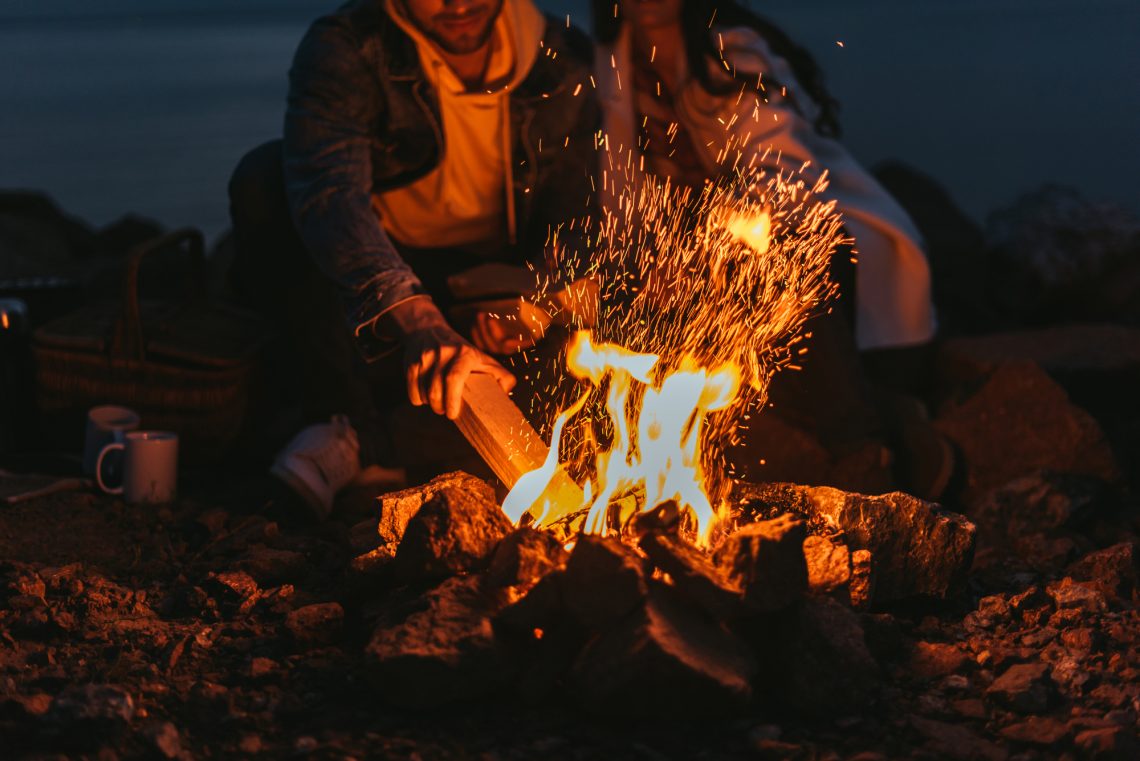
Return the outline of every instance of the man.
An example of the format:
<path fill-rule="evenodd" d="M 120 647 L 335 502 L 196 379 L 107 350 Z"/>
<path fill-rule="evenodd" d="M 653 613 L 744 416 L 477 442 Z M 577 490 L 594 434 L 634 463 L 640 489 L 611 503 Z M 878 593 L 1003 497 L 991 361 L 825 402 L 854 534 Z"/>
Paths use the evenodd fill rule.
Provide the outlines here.
<path fill-rule="evenodd" d="M 326 516 L 336 491 L 365 465 L 383 462 L 396 453 L 381 433 L 397 402 L 404 399 L 450 418 L 458 416 L 465 379 L 473 372 L 489 373 L 508 391 L 515 379 L 493 356 L 526 347 L 535 340 L 505 316 L 464 300 L 520 294 L 533 279 L 527 267 L 543 270 L 554 260 L 553 241 L 567 242 L 571 220 L 586 214 L 599 114 L 590 83 L 591 47 L 584 35 L 560 21 L 544 17 L 529 0 L 355 0 L 313 23 L 292 64 L 284 138 L 247 154 L 231 179 L 231 207 L 238 252 L 232 272 L 235 288 L 279 324 L 302 378 L 308 419 L 345 411 L 349 417 L 305 429 L 278 458 L 273 470 Z"/>

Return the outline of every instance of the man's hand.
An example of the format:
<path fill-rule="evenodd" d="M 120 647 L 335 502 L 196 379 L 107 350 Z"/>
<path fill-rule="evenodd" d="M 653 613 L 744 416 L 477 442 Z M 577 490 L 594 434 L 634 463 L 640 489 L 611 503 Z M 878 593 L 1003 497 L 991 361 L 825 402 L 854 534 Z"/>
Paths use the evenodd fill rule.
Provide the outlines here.
<path fill-rule="evenodd" d="M 493 359 L 470 344 L 450 327 L 436 306 L 428 299 L 414 299 L 396 307 L 389 314 L 402 338 L 405 349 L 405 367 L 409 399 L 414 406 L 429 404 L 436 414 L 446 414 L 451 420 L 458 417 L 462 404 L 462 392 L 468 376 L 475 371 L 491 375 L 506 392 L 515 386 L 515 377 Z"/>

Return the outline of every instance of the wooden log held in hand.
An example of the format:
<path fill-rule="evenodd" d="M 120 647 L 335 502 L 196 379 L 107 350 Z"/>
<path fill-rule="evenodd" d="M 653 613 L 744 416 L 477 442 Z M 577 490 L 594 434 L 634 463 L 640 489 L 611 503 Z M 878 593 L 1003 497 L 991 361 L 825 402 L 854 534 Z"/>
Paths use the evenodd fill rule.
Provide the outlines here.
<path fill-rule="evenodd" d="M 460 414 L 455 423 L 464 436 L 507 488 L 513 488 L 521 476 L 542 466 L 548 454 L 548 448 L 509 396 L 490 375 L 474 373 L 468 377 L 463 392 L 463 403 Z M 580 490 L 572 489 L 571 496 L 577 491 L 578 501 L 582 502 Z"/>

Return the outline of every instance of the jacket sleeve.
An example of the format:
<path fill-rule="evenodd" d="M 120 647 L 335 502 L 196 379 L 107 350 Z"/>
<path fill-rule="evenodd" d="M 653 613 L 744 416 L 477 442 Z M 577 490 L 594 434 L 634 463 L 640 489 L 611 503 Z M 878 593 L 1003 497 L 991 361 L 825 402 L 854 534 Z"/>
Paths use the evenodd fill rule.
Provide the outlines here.
<path fill-rule="evenodd" d="M 302 240 L 322 271 L 333 281 L 341 297 L 348 323 L 365 355 L 380 353 L 372 328 L 379 317 L 394 306 L 426 291 L 382 228 L 371 203 L 372 166 L 370 133 L 378 122 L 381 104 L 374 78 L 349 31 L 330 17 L 316 21 L 299 46 L 289 76 L 289 91 L 284 129 L 284 153 L 286 189 L 293 220 Z"/>

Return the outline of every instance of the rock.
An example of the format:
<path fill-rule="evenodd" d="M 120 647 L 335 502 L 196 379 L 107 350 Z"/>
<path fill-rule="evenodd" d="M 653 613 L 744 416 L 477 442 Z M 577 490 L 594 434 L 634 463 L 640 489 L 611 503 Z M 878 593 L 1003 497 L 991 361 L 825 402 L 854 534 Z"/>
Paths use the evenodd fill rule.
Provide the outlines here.
<path fill-rule="evenodd" d="M 764 699 L 778 706 L 789 706 L 797 711 L 814 715 L 842 715 L 846 712 L 862 710 L 869 701 L 879 677 L 879 668 L 869 651 L 858 615 L 842 604 L 829 597 L 808 597 L 788 611 L 786 620 L 778 623 L 769 634 L 754 639 L 752 643 L 760 663 L 760 678 L 756 686 Z"/>
<path fill-rule="evenodd" d="M 277 549 L 257 544 L 248 547 L 248 555 L 237 562 L 236 567 L 248 574 L 261 586 L 272 586 L 288 581 L 293 583 L 306 567 L 306 557 L 301 553 L 289 550 Z"/>
<path fill-rule="evenodd" d="M 455 577 L 444 582 L 425 595 L 426 609 L 412 614 L 399 625 L 378 627 L 364 651 L 371 679 L 382 699 L 397 705 L 420 708 L 467 700 L 500 690 L 510 681 L 513 663 L 496 647 L 490 617 L 502 604 L 501 595 L 487 593 L 477 577 Z"/>
<path fill-rule="evenodd" d="M 1076 735 L 1074 743 L 1082 758 L 1110 761 L 1129 761 L 1136 758 L 1140 751 L 1140 743 L 1137 742 L 1135 729 L 1116 726 L 1086 730 Z"/>
<path fill-rule="evenodd" d="M 919 641 L 914 644 L 907 666 L 908 671 L 915 677 L 925 680 L 931 680 L 954 674 L 963 674 L 968 672 L 974 664 L 971 656 L 955 645 L 951 644 Z"/>
<path fill-rule="evenodd" d="M 450 484 L 437 490 L 408 522 L 396 553 L 395 570 L 406 579 L 434 579 L 485 568 L 497 544 L 512 531 L 512 525 L 500 508 L 490 487 L 469 489 Z"/>
<path fill-rule="evenodd" d="M 66 686 L 54 699 L 45 717 L 49 725 L 66 734 L 70 740 L 84 741 L 83 735 L 90 735 L 95 738 L 119 731 L 133 719 L 135 714 L 135 702 L 131 694 L 121 687 L 112 684 L 89 684 Z"/>
<path fill-rule="evenodd" d="M 1070 609 L 1080 610 L 1090 613 L 1098 613 L 1106 610 L 1107 606 L 1103 596 L 1095 589 L 1090 586 L 1076 582 L 1067 577 L 1047 586 L 1047 592 L 1053 599 L 1057 608 L 1061 610 Z"/>
<path fill-rule="evenodd" d="M 1136 253 L 1140 245 L 1140 219 L 1122 205 L 1087 201 L 1073 188 L 1049 184 L 1023 196 L 1006 208 L 993 211 L 986 220 L 986 238 L 992 265 L 988 282 L 994 284 L 991 297 L 1002 311 L 1024 324 L 1101 321 L 1137 323 L 1140 283 L 1135 274 Z"/>
<path fill-rule="evenodd" d="M 995 744 L 980 737 L 965 726 L 946 723 L 913 715 L 908 718 L 911 725 L 924 737 L 928 740 L 927 748 L 939 757 L 967 761 L 982 759 L 986 761 L 1004 761 L 1008 756 L 1008 752 Z"/>
<path fill-rule="evenodd" d="M 1069 729 L 1066 724 L 1054 718 L 1031 716 L 1026 719 L 1007 726 L 999 730 L 1002 737 L 1018 743 L 1051 747 L 1063 741 L 1069 734 Z"/>
<path fill-rule="evenodd" d="M 220 573 L 210 573 L 207 578 L 202 584 L 202 589 L 212 597 L 216 599 L 221 607 L 228 612 L 245 613 L 256 603 L 260 596 L 261 590 L 256 581 L 246 571 L 227 571 Z"/>
<path fill-rule="evenodd" d="M 584 710 L 606 716 L 685 718 L 696 716 L 721 716 L 741 710 L 751 696 L 750 679 L 756 667 L 747 649 L 722 627 L 676 599 L 670 590 L 656 585 L 645 604 L 590 642 L 578 657 L 568 678 L 573 695 Z"/>
<path fill-rule="evenodd" d="M 1092 476 L 1110 483 L 1120 480 L 1120 470 L 1104 433 L 1089 413 L 1073 404 L 1064 390 L 1037 365 L 1027 362 L 1008 362 L 1001 365 L 978 390 L 966 399 L 951 401 L 943 407 L 935 421 L 936 427 L 956 444 L 964 459 L 968 482 L 963 498 L 970 505 L 987 491 L 1040 470 Z"/>
<path fill-rule="evenodd" d="M 807 567 L 809 590 L 817 594 L 828 594 L 838 591 L 845 591 L 851 580 L 851 562 L 850 553 L 845 544 L 834 542 L 824 536 L 808 536 L 803 542 L 803 550 Z"/>
<path fill-rule="evenodd" d="M 1039 713 L 1045 710 L 1048 704 L 1051 684 L 1049 665 L 1038 663 L 1018 664 L 1011 666 L 986 689 L 986 696 L 1007 708 L 1025 713 Z"/>
<path fill-rule="evenodd" d="M 277 662 L 269 658 L 259 656 L 251 659 L 249 670 L 249 674 L 252 679 L 257 680 L 270 676 L 278 672 L 280 668 Z"/>
<path fill-rule="evenodd" d="M 180 734 L 174 724 L 168 721 L 148 723 L 143 729 L 142 733 L 154 747 L 160 756 L 170 759 L 179 758 L 183 753 Z"/>
<path fill-rule="evenodd" d="M 563 602 L 568 613 L 578 623 L 590 631 L 601 631 L 630 612 L 644 601 L 648 593 L 644 563 L 634 551 L 615 538 L 584 534 L 579 536 L 567 562 L 564 574 L 558 577 Z"/>
<path fill-rule="evenodd" d="M 787 607 L 800 598 L 807 588 L 807 567 L 804 559 L 803 546 L 806 530 L 804 522 L 786 515 L 774 519 L 745 525 L 727 537 L 715 553 L 715 561 L 722 575 L 732 585 L 743 590 L 744 602 L 756 610 L 772 611 Z"/>
<path fill-rule="evenodd" d="M 1134 545 L 1130 542 L 1122 542 L 1105 549 L 1090 553 L 1069 567 L 1068 574 L 1077 581 L 1085 582 L 1105 597 L 1121 601 L 1129 599 L 1137 586 L 1137 576 L 1138 558 Z"/>
<path fill-rule="evenodd" d="M 344 609 L 339 603 L 329 602 L 307 605 L 296 609 L 288 613 L 285 620 L 285 626 L 295 643 L 303 647 L 313 647 L 334 642 L 339 638 L 344 622 Z"/>
<path fill-rule="evenodd" d="M 972 560 L 975 542 L 975 526 L 963 516 L 941 509 L 938 505 L 898 492 L 875 496 L 868 496 L 826 487 L 794 487 L 798 492 L 799 510 L 818 514 L 833 528 L 843 532 L 844 540 L 851 550 L 870 550 L 874 581 L 873 602 L 879 604 L 919 596 L 945 597 L 957 589 L 963 580 Z"/>
<path fill-rule="evenodd" d="M 500 542 L 493 555 L 486 575 L 487 583 L 497 587 L 514 586 L 531 587 L 543 577 L 565 564 L 568 554 L 551 533 L 525 527 L 516 529 Z"/>
<path fill-rule="evenodd" d="M 867 610 L 875 598 L 875 590 L 873 570 L 873 557 L 871 551 L 865 550 L 856 550 L 851 553 L 852 573 L 849 590 L 851 606 L 858 610 Z"/>
<path fill-rule="evenodd" d="M 378 498 L 379 516 L 377 531 L 381 543 L 399 544 L 403 537 L 408 523 L 423 505 L 430 501 L 441 491 L 452 488 L 467 492 L 483 501 L 497 504 L 493 488 L 483 480 L 463 472 L 458 471 L 437 476 L 427 484 L 383 495 Z"/>
<path fill-rule="evenodd" d="M 1037 586 L 1031 586 L 1022 593 L 1012 596 L 1009 600 L 1010 609 L 1019 617 L 1022 622 L 1029 626 L 1037 626 L 1047 619 L 1054 609 L 1053 599 Z"/>
<path fill-rule="evenodd" d="M 976 499 L 971 506 L 970 513 L 983 537 L 990 543 L 1000 545 L 1038 534 L 1055 532 L 1083 524 L 1107 504 L 1108 497 L 1104 482 L 1094 477 L 1042 470 L 1020 477 L 987 492 Z"/>
<path fill-rule="evenodd" d="M 742 606 L 742 593 L 740 588 L 732 584 L 706 554 L 676 535 L 655 531 L 646 533 L 641 538 L 639 546 L 657 568 L 668 575 L 680 594 L 715 618 L 726 620 L 738 615 Z"/>

